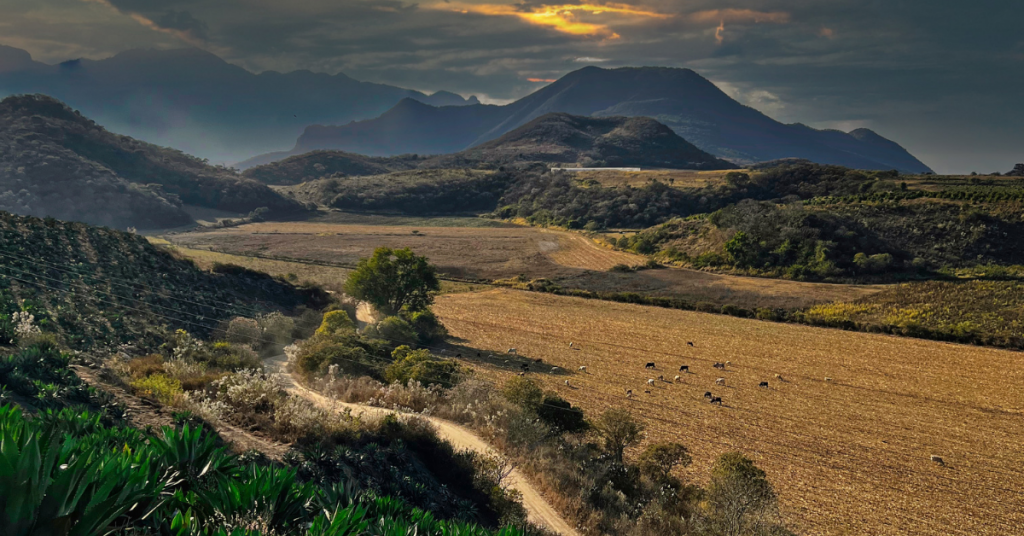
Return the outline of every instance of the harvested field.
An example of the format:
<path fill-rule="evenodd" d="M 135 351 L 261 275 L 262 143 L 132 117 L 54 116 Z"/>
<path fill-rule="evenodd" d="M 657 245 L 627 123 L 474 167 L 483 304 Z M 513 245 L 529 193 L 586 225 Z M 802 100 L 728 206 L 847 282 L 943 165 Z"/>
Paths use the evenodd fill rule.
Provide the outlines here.
<path fill-rule="evenodd" d="M 654 179 L 677 188 L 699 188 L 720 183 L 730 170 L 698 171 L 688 170 L 647 170 L 635 172 L 616 170 L 606 171 L 589 171 L 573 173 L 573 177 L 582 181 L 593 180 L 605 187 L 618 187 L 628 185 L 635 187 L 641 187 Z M 734 171 L 747 172 L 746 170 L 739 169 Z"/>
<path fill-rule="evenodd" d="M 604 292 L 635 292 L 648 295 L 680 297 L 695 303 L 705 301 L 719 306 L 729 304 L 747 308 L 764 307 L 795 309 L 828 302 L 856 300 L 877 292 L 884 287 L 810 283 L 724 275 L 681 269 L 648 270 L 630 273 L 608 272 L 617 264 L 640 265 L 647 261 L 643 256 L 602 248 L 581 234 L 523 226 L 480 227 L 417 227 L 403 224 L 389 225 L 342 224 L 318 222 L 267 222 L 230 228 L 166 236 L 176 245 L 196 249 L 213 248 L 234 254 L 247 255 L 256 254 L 339 263 L 354 263 L 361 257 L 369 256 L 377 246 L 410 247 L 418 254 L 427 256 L 441 271 L 453 277 L 490 280 L 511 278 L 523 274 L 529 279 L 548 278 L 565 287 Z"/>
<path fill-rule="evenodd" d="M 695 463 L 682 474 L 683 478 L 706 474 L 712 460 L 724 451 L 739 450 L 752 457 L 776 486 L 786 522 L 800 534 L 901 535 L 1016 535 L 1024 525 L 1024 456 L 1019 444 L 1024 432 L 1024 360 L 1021 353 L 925 341 L 506 290 L 439 297 L 434 309 L 454 336 L 465 346 L 499 352 L 515 346 L 523 359 L 544 359 L 529 375 L 592 414 L 613 406 L 626 406 L 649 424 L 647 441 L 679 440 L 693 451 Z M 505 364 L 503 355 L 491 361 L 471 361 L 478 374 L 500 379 L 511 375 L 518 363 Z M 711 406 L 703 398 L 705 390 L 723 398 L 724 407 Z M 684 363 L 692 369 L 681 384 L 671 381 Z M 669 381 L 657 381 L 650 395 L 644 393 L 647 379 L 660 375 Z M 732 361 L 725 371 L 715 370 L 712 363 Z M 550 365 L 562 367 L 562 374 L 547 374 Z M 945 466 L 930 461 L 931 454 L 943 457 Z M 658 364 L 655 372 L 643 369 L 649 360 Z M 637 395 L 630 401 L 623 394 L 630 388 Z M 725 387 L 714 385 L 718 377 L 725 378 Z M 770 389 L 758 388 L 760 381 L 768 381 Z M 573 372 L 586 364 L 586 374 Z"/>

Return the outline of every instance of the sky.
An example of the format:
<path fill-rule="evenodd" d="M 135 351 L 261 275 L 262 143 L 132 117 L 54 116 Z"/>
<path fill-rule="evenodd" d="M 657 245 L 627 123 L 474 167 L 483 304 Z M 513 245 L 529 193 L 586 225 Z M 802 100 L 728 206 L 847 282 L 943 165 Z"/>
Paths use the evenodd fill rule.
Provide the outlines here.
<path fill-rule="evenodd" d="M 1024 158 L 1024 6 L 1023 0 L 643 0 L 556 2 L 485 0 L 297 0 L 4 0 L 0 6 L 0 43 L 29 51 L 36 60 L 52 63 L 78 58 L 101 59 L 127 49 L 199 47 L 254 72 L 307 69 L 426 91 L 447 90 L 498 104 L 514 100 L 585 64 L 606 67 L 655 65 L 692 68 L 718 84 L 733 97 L 781 121 L 848 130 L 866 126 L 898 142 L 940 173 L 1007 171 Z"/>

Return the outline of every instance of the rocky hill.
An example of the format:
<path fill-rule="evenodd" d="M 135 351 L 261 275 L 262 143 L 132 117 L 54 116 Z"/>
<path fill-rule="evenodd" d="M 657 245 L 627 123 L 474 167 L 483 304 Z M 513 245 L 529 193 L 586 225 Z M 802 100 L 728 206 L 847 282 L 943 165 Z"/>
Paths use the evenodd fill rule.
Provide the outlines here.
<path fill-rule="evenodd" d="M 268 184 L 283 185 L 292 185 L 338 174 L 355 176 L 376 175 L 416 168 L 423 160 L 417 156 L 381 157 L 372 157 L 339 151 L 312 151 L 312 152 L 286 158 L 282 160 L 250 168 L 243 172 L 243 176 Z"/>
<path fill-rule="evenodd" d="M 486 162 L 498 165 L 518 161 L 579 164 L 586 166 L 615 167 L 623 166 L 686 169 L 729 169 L 738 167 L 700 150 L 657 121 L 644 117 L 618 117 L 596 118 L 557 113 L 551 113 L 536 119 L 498 138 L 454 155 L 455 159 L 470 162 Z"/>
<path fill-rule="evenodd" d="M 546 114 L 556 112 L 595 117 L 650 117 L 666 125 L 695 146 L 718 157 L 741 164 L 788 158 L 803 158 L 814 162 L 863 169 L 927 172 L 929 168 L 897 144 L 867 129 L 859 129 L 849 133 L 784 124 L 734 100 L 709 81 L 692 70 L 654 67 L 609 69 L 588 67 L 571 73 L 530 95 L 505 106 L 482 105 L 437 107 L 405 100 L 375 119 L 334 126 L 311 126 L 299 137 L 290 155 L 317 149 L 336 149 L 377 156 L 408 153 L 431 154 L 455 153 L 495 139 Z"/>
<path fill-rule="evenodd" d="M 182 152 L 146 143 L 108 131 L 56 99 L 40 95 L 10 97 L 0 102 L 0 209 L 23 214 L 53 217 L 115 227 L 161 228 L 188 224 L 193 220 L 181 207 L 185 204 L 243 213 L 266 206 L 271 214 L 286 215 L 303 211 L 303 205 L 280 195 L 261 183 L 244 178 L 225 168 L 215 167 Z"/>

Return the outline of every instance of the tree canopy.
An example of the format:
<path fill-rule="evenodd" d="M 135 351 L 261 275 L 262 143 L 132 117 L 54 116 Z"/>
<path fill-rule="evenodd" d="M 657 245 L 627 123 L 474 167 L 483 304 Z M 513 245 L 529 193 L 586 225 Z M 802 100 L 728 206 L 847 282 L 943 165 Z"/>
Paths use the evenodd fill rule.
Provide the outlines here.
<path fill-rule="evenodd" d="M 360 260 L 355 271 L 350 274 L 345 285 L 345 292 L 353 297 L 370 303 L 386 314 L 393 315 L 403 310 L 412 311 L 425 310 L 434 301 L 431 293 L 440 289 L 436 268 L 428 263 L 427 257 L 417 256 L 408 248 L 394 250 L 385 246 L 376 249 L 371 257 Z"/>

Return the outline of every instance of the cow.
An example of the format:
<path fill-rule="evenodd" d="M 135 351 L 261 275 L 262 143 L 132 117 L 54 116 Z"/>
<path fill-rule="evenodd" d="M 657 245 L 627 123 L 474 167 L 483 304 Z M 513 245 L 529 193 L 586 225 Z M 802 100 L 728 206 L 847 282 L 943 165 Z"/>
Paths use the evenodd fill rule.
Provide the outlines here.
<path fill-rule="evenodd" d="M 520 366 L 523 372 L 528 372 L 529 370 L 529 365 L 524 363 L 520 365 Z"/>
<path fill-rule="evenodd" d="M 694 343 L 692 342 L 687 342 L 687 345 L 690 347 L 694 347 Z"/>
<path fill-rule="evenodd" d="M 652 369 L 656 368 L 656 366 L 654 362 L 649 362 L 645 364 L 645 369 Z"/>
<path fill-rule="evenodd" d="M 718 362 L 716 362 L 713 366 L 713 368 L 720 369 L 725 369 L 725 364 Z"/>
<path fill-rule="evenodd" d="M 712 393 L 710 392 L 705 392 L 704 397 L 706 399 L 711 399 L 712 397 Z"/>
<path fill-rule="evenodd" d="M 517 355 L 517 349 L 515 348 L 509 348 L 507 352 L 507 354 L 512 355 Z"/>
<path fill-rule="evenodd" d="M 828 383 L 832 383 L 833 381 L 834 380 L 830 377 L 826 377 L 825 376 L 824 381 Z"/>
<path fill-rule="evenodd" d="M 664 381 L 664 376 L 662 375 L 660 375 L 656 378 L 660 381 Z"/>
<path fill-rule="evenodd" d="M 681 380 L 681 376 L 677 375 L 674 377 L 674 381 L 677 382 L 679 382 Z"/>
<path fill-rule="evenodd" d="M 570 387 L 570 383 L 569 380 L 565 380 L 564 382 L 565 386 Z"/>
<path fill-rule="evenodd" d="M 712 397 L 710 401 L 711 404 L 716 404 L 716 403 L 721 406 L 722 405 L 722 401 L 721 397 Z"/>
<path fill-rule="evenodd" d="M 626 392 L 626 396 L 627 398 L 631 398 L 633 396 L 633 392 L 631 389 L 627 389 Z"/>
<path fill-rule="evenodd" d="M 719 378 L 715 380 L 716 385 L 725 385 L 725 378 Z"/>
<path fill-rule="evenodd" d="M 931 455 L 929 460 L 941 466 L 945 466 L 944 460 L 939 456 L 935 455 Z"/>
<path fill-rule="evenodd" d="M 727 366 L 731 366 L 731 361 L 726 361 L 725 365 Z"/>
<path fill-rule="evenodd" d="M 587 371 L 587 367 L 585 366 L 580 366 L 578 369 L 579 372 L 586 373 Z"/>
<path fill-rule="evenodd" d="M 775 378 L 780 381 L 784 381 L 782 375 L 780 374 L 775 374 Z"/>
<path fill-rule="evenodd" d="M 758 386 L 758 387 L 768 389 L 769 387 L 769 385 L 767 381 L 761 381 Z"/>
<path fill-rule="evenodd" d="M 650 386 L 654 386 L 655 384 L 655 380 L 653 379 L 649 379 L 648 378 L 647 383 Z"/>
<path fill-rule="evenodd" d="M 569 345 L 570 348 L 573 348 L 574 344 L 573 342 L 570 342 Z"/>
<path fill-rule="evenodd" d="M 687 365 L 681 365 L 679 369 L 680 372 L 684 372 L 688 373 L 689 371 L 689 366 Z"/>

